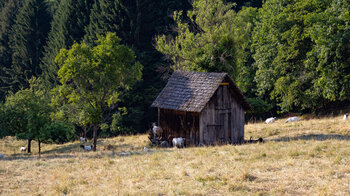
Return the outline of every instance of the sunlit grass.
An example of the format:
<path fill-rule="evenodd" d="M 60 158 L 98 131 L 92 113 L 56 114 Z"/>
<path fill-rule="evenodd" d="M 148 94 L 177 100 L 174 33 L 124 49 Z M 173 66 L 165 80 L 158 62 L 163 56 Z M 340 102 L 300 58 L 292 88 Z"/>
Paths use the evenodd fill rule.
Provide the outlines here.
<path fill-rule="evenodd" d="M 137 195 L 255 195 L 350 195 L 350 121 L 344 122 L 340 117 L 304 120 L 284 125 L 285 118 L 271 124 L 254 123 L 246 125 L 245 139 L 263 137 L 266 142 L 261 144 L 232 145 L 188 148 L 182 149 L 159 149 L 153 148 L 145 152 L 142 147 L 150 145 L 146 135 L 127 136 L 99 140 L 97 152 L 83 152 L 79 147 L 79 141 L 62 145 L 42 145 L 42 155 L 39 159 L 37 152 L 37 144 L 33 142 L 33 155 L 19 152 L 19 148 L 26 145 L 26 141 L 18 141 L 11 137 L 0 140 L 0 153 L 5 154 L 5 158 L 0 160 L 0 194 L 6 195 Z M 113 149 L 103 150 L 107 145 L 111 145 Z"/>

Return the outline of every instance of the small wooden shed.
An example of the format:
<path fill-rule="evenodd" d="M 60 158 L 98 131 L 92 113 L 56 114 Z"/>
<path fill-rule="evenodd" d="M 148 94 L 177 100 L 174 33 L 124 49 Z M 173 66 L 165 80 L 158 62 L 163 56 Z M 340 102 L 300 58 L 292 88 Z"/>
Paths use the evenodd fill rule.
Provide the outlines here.
<path fill-rule="evenodd" d="M 173 137 L 182 137 L 186 138 L 186 146 L 205 145 L 209 145 L 225 143 L 240 143 L 244 141 L 244 111 L 251 109 L 247 101 L 231 78 L 225 73 L 211 73 L 197 72 L 175 71 L 170 78 L 167 84 L 153 103 L 152 107 L 158 107 L 158 124 L 163 129 L 163 133 L 162 137 L 170 141 Z"/>

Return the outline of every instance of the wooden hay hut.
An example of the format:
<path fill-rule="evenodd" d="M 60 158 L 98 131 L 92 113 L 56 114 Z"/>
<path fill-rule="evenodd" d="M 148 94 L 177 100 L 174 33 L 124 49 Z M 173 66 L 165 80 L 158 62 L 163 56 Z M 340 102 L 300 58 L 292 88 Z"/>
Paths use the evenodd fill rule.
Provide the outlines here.
<path fill-rule="evenodd" d="M 244 141 L 244 111 L 251 109 L 247 101 L 231 78 L 225 73 L 211 73 L 197 72 L 175 71 L 170 78 L 167 84 L 153 103 L 152 107 L 158 107 L 158 124 L 163 129 L 163 133 L 162 137 L 171 142 L 172 138 L 177 137 L 182 137 L 186 138 L 186 146 L 205 145 L 209 145 L 225 143 L 240 143 Z"/>

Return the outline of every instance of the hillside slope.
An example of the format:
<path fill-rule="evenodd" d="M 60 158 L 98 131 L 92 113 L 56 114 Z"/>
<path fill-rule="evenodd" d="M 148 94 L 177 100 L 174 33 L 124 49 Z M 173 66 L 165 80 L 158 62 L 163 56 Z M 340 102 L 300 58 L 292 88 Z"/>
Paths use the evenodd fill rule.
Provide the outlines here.
<path fill-rule="evenodd" d="M 303 120 L 299 122 L 284 124 L 284 119 L 268 125 L 260 123 L 246 125 L 246 139 L 261 137 L 267 142 L 260 144 L 232 145 L 178 149 L 152 149 L 144 152 L 143 147 L 148 145 L 148 140 L 146 135 L 120 137 L 100 140 L 98 152 L 83 152 L 79 147 L 79 142 L 70 143 L 63 145 L 43 145 L 43 154 L 40 159 L 35 151 L 37 147 L 33 144 L 34 155 L 27 155 L 19 152 L 19 147 L 25 145 L 25 141 L 17 141 L 12 138 L 6 138 L 0 141 L 0 153 L 5 153 L 5 158 L 0 160 L 0 195 L 128 195 L 233 195 L 241 194 L 258 195 L 262 194 L 275 195 L 327 195 L 350 195 L 350 121 L 343 122 L 339 116 L 334 118 Z M 113 150 L 102 150 L 109 144 L 113 146 Z"/>

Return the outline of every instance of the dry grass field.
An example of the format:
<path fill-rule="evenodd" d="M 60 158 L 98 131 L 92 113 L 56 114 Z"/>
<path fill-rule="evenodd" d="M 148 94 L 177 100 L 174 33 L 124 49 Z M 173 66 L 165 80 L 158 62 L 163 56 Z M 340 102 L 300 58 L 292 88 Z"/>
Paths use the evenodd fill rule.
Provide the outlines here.
<path fill-rule="evenodd" d="M 284 118 L 272 124 L 255 123 L 246 125 L 245 139 L 263 137 L 266 142 L 261 144 L 229 145 L 210 147 L 202 147 L 179 149 L 151 149 L 146 152 L 143 147 L 149 145 L 146 135 L 118 137 L 109 139 L 100 139 L 98 152 L 83 152 L 79 147 L 79 141 L 62 145 L 43 145 L 43 155 L 38 158 L 36 142 L 33 143 L 33 154 L 20 153 L 19 148 L 27 143 L 24 141 L 18 141 L 13 138 L 5 138 L 0 141 L 0 153 L 5 154 L 5 158 L 0 159 L 0 195 L 7 195 L 350 195 L 350 120 L 343 122 L 339 116 L 330 118 L 303 120 L 297 122 L 284 124 Z M 109 144 L 115 148 L 111 150 L 103 150 Z"/>

